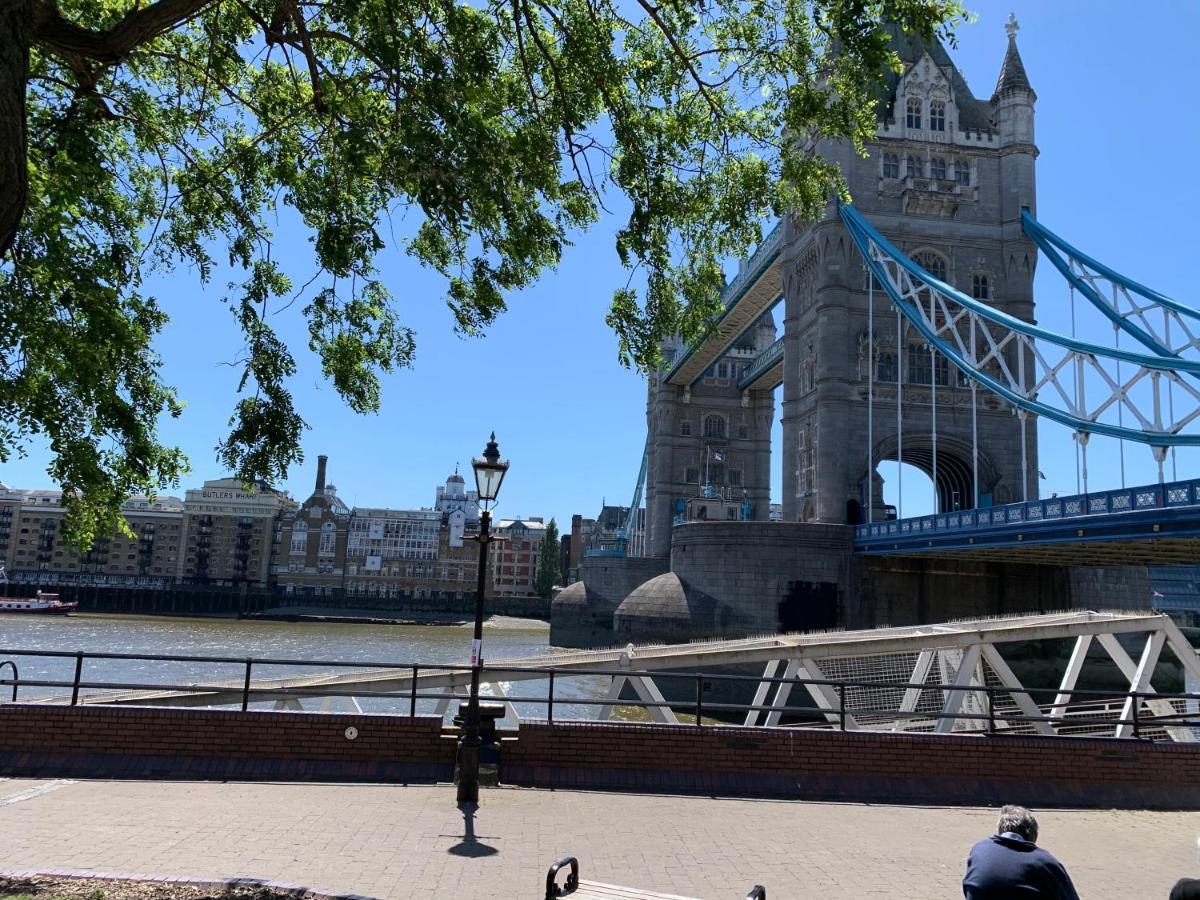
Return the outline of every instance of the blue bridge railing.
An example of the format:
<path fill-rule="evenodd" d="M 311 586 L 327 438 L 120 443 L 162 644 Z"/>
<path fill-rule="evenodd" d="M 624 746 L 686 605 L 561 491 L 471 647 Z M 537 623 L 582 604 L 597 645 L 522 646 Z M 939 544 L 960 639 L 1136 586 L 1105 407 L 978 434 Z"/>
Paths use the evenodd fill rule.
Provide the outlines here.
<path fill-rule="evenodd" d="M 780 338 L 773 343 L 756 357 L 739 380 L 739 389 L 744 389 L 756 379 L 765 371 L 773 366 L 782 358 L 784 350 L 784 339 Z"/>
<path fill-rule="evenodd" d="M 1200 480 L 1187 480 L 1009 504 L 858 525 L 855 530 L 855 544 L 860 547 L 956 533 L 1013 528 L 1052 521 L 1193 506 L 1200 506 Z"/>

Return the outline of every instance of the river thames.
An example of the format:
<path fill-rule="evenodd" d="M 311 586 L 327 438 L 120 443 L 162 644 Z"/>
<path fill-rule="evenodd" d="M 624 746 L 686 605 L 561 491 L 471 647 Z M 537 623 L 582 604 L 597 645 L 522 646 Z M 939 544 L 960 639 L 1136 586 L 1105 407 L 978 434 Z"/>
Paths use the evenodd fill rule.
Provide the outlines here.
<path fill-rule="evenodd" d="M 430 624 L 398 624 L 260 621 L 214 618 L 178 618 L 88 614 L 74 614 L 68 617 L 0 615 L 0 660 L 13 659 L 18 667 L 21 680 L 70 681 L 74 673 L 75 658 L 46 658 L 20 654 L 24 650 L 97 653 L 174 655 L 393 663 L 399 665 L 469 665 L 472 630 L 470 623 Z M 240 663 L 171 662 L 150 660 L 86 660 L 82 675 L 83 682 L 168 685 L 209 684 L 239 679 L 244 670 Z M 542 621 L 494 617 L 484 625 L 484 658 L 493 665 L 507 658 L 538 656 L 548 653 L 549 625 Z M 560 714 L 557 699 L 593 697 L 601 690 L 601 678 L 578 678 L 556 684 L 556 716 Z M 254 667 L 254 679 L 328 672 L 332 669 L 263 665 Z M 359 700 L 364 712 L 408 711 L 407 701 L 373 698 Z M 505 687 L 509 694 L 543 696 L 546 683 L 533 681 Z M 21 686 L 21 699 L 65 693 L 66 689 L 43 686 Z M 523 715 L 544 715 L 545 704 L 517 704 Z M 563 706 L 561 715 L 586 715 L 586 708 Z M 420 711 L 431 712 L 434 700 L 421 702 Z M 305 708 L 317 708 L 321 701 L 309 700 Z M 0 679 L 9 676 L 11 669 L 0 669 Z"/>

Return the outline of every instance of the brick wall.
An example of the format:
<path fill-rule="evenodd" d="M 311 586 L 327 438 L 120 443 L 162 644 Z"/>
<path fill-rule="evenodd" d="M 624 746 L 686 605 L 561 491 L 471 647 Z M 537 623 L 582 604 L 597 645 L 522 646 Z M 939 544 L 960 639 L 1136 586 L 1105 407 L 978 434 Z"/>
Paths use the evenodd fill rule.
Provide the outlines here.
<path fill-rule="evenodd" d="M 848 733 L 776 728 L 743 728 L 574 723 L 564 724 L 524 723 L 516 743 L 502 752 L 501 781 L 509 784 L 545 787 L 753 795 L 807 799 L 954 804 L 1028 803 L 1039 806 L 1200 809 L 1200 746 L 1097 739 Z"/>
<path fill-rule="evenodd" d="M 0 776 L 178 778 L 422 782 L 449 781 L 454 765 L 454 742 L 443 737 L 439 717 L 404 717 L 291 712 L 253 712 L 120 707 L 61 707 L 0 704 Z M 359 732 L 354 740 L 347 739 L 345 732 L 351 725 Z"/>

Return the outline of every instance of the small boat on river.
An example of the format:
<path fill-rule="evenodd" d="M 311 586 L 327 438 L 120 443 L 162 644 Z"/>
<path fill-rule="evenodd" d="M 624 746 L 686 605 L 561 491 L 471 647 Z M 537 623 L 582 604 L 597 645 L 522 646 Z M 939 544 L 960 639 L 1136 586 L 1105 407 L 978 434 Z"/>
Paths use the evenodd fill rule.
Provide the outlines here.
<path fill-rule="evenodd" d="M 41 614 L 48 615 L 67 615 L 78 607 L 76 602 L 62 602 L 57 593 L 44 593 L 38 590 L 36 598 L 0 598 L 0 614 L 7 613 Z"/>

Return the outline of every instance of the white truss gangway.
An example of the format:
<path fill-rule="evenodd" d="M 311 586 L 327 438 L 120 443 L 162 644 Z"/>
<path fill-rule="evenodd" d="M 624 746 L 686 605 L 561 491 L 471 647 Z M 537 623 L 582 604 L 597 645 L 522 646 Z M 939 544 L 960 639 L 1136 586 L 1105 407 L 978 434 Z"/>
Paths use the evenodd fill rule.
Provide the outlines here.
<path fill-rule="evenodd" d="M 853 730 L 957 732 L 985 730 L 985 719 L 1011 733 L 1131 736 L 1130 720 L 1141 714 L 1147 722 L 1196 713 L 1185 700 L 1135 696 L 1155 693 L 1152 677 L 1161 659 L 1170 654 L 1193 683 L 1200 683 L 1200 657 L 1170 617 L 1148 612 L 1072 611 L 867 630 L 778 635 L 740 639 L 559 653 L 486 662 L 481 680 L 494 698 L 507 701 L 515 683 L 547 680 L 550 669 L 558 680 L 585 675 L 608 679 L 607 695 L 595 698 L 596 718 L 605 719 L 630 691 L 643 701 L 655 722 L 678 724 L 672 705 L 686 710 L 689 701 L 667 704 L 663 694 L 671 694 L 668 672 L 715 673 L 752 669 L 755 689 L 742 725 L 781 726 L 806 690 L 825 720 L 805 724 L 822 728 L 833 724 Z M 444 694 L 435 711 L 443 714 L 453 696 L 469 686 L 470 670 L 429 670 L 404 667 L 250 681 L 254 702 L 274 701 L 278 709 L 303 709 L 306 702 L 327 710 L 338 697 L 359 708 L 353 697 L 416 692 L 423 698 Z M 78 700 L 83 704 L 207 707 L 241 705 L 247 685 L 239 680 L 188 689 L 84 692 Z M 1032 641 L 1064 641 L 1066 664 L 1052 684 L 1022 684 L 1004 651 Z M 1100 700 L 1080 699 L 1077 685 L 1085 667 L 1105 659 L 1114 663 L 1124 685 Z M 1157 726 L 1172 741 L 1195 741 L 1199 728 L 1168 723 Z M 568 706 L 572 699 L 561 694 L 556 702 Z M 62 697 L 48 697 L 39 702 L 62 703 Z M 520 719 L 510 702 L 510 717 Z"/>

